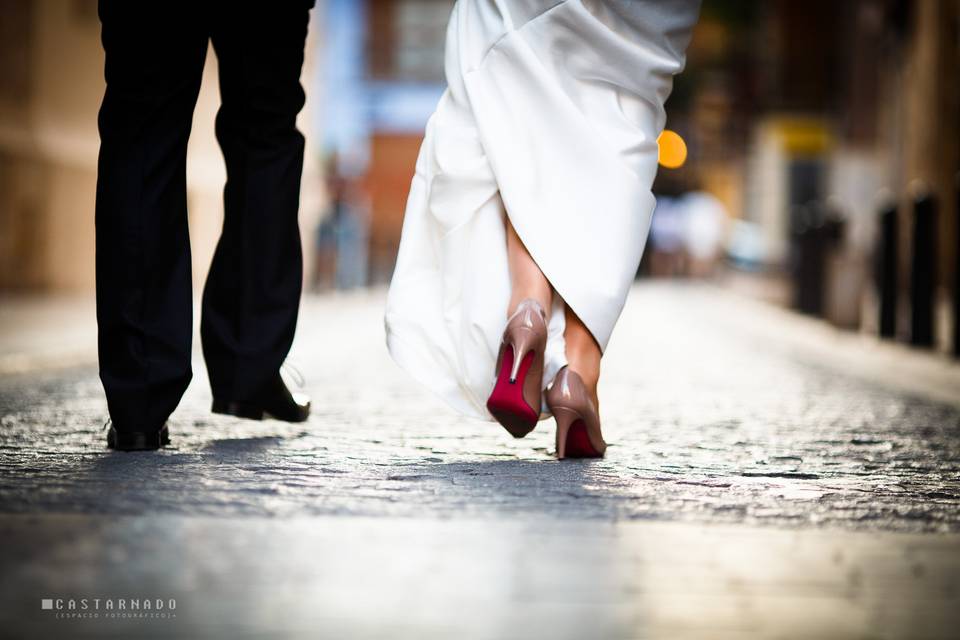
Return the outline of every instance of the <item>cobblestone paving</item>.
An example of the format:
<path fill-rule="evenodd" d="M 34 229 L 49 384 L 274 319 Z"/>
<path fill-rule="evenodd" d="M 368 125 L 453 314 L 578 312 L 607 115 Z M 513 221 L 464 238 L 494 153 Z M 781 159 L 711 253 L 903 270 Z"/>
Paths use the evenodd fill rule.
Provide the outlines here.
<path fill-rule="evenodd" d="M 927 532 L 960 532 L 960 408 L 840 370 L 829 359 L 797 348 L 775 336 L 791 331 L 792 324 L 758 327 L 752 306 L 706 288 L 650 284 L 636 287 L 606 356 L 601 390 L 605 434 L 611 445 L 604 461 L 552 461 L 553 424 L 543 421 L 529 438 L 515 442 L 497 425 L 457 418 L 393 365 L 383 347 L 379 292 L 307 300 L 293 356 L 305 374 L 316 409 L 308 424 L 256 423 L 210 415 L 206 376 L 198 361 L 192 386 L 172 421 L 173 446 L 159 453 L 110 454 L 104 448 L 105 405 L 94 367 L 0 377 L 0 513 L 169 514 L 216 516 L 322 516 L 487 517 L 540 516 L 595 520 L 657 519 L 692 522 Z"/>

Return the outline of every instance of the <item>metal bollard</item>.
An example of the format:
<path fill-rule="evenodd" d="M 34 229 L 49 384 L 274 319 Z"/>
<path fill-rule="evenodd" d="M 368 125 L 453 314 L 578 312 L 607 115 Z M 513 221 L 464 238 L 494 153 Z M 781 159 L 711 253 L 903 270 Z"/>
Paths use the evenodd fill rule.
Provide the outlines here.
<path fill-rule="evenodd" d="M 879 335 L 884 338 L 896 338 L 897 287 L 898 243 L 898 216 L 897 205 L 894 200 L 881 206 L 880 213 L 880 241 L 877 253 L 877 258 L 876 274 L 880 300 L 879 319 Z"/>
<path fill-rule="evenodd" d="M 932 347 L 934 343 L 934 320 L 936 257 L 936 198 L 930 191 L 915 189 L 913 200 L 913 248 L 911 282 L 911 345 L 923 347 Z"/>
<path fill-rule="evenodd" d="M 954 226 L 956 234 L 954 249 L 954 255 L 955 259 L 953 276 L 954 280 L 953 303 L 953 322 L 954 326 L 953 339 L 953 352 L 954 356 L 960 358 L 960 171 L 955 175 L 955 188 L 956 206 L 954 214 Z"/>
<path fill-rule="evenodd" d="M 792 244 L 793 307 L 802 313 L 818 316 L 823 313 L 823 235 L 821 211 L 817 202 L 795 208 L 793 213 Z"/>

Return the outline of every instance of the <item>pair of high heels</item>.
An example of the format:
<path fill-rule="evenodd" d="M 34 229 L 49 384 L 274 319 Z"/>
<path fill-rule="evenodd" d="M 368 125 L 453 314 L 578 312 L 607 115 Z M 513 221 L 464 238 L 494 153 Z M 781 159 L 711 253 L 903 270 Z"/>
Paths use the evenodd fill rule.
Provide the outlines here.
<path fill-rule="evenodd" d="M 507 322 L 497 360 L 495 386 L 487 402 L 487 408 L 496 420 L 514 437 L 521 438 L 533 430 L 539 418 L 547 331 L 546 315 L 541 305 L 533 300 L 524 300 Z M 606 448 L 601 431 L 599 415 L 584 382 L 577 373 L 565 365 L 557 374 L 546 393 L 546 403 L 556 420 L 556 454 L 558 459 L 602 457 Z"/>

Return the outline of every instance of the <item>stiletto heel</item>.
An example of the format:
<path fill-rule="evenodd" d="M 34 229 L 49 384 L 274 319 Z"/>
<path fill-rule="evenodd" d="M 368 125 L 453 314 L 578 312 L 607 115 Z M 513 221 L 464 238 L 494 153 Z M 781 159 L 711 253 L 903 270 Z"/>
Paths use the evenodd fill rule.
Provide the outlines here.
<path fill-rule="evenodd" d="M 603 457 L 607 445 L 603 439 L 600 424 L 599 415 L 580 376 L 565 366 L 558 373 L 546 394 L 546 402 L 557 422 L 556 441 L 556 453 L 557 459 Z"/>
<path fill-rule="evenodd" d="M 557 408 L 554 412 L 556 423 L 555 451 L 558 459 L 564 459 L 566 451 L 566 444 L 570 428 L 579 417 L 575 412 L 565 409 Z"/>
<path fill-rule="evenodd" d="M 540 413 L 544 356 L 547 334 L 546 315 L 539 303 L 530 299 L 522 301 L 508 321 L 498 355 L 495 386 L 487 402 L 487 407 L 493 417 L 513 436 L 519 438 L 528 434 L 536 425 Z"/>

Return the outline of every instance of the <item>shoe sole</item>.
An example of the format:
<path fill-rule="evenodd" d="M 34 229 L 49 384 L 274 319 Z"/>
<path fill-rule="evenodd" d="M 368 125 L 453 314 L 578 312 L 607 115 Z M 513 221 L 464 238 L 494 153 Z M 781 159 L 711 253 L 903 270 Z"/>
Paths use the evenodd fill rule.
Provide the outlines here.
<path fill-rule="evenodd" d="M 214 414 L 227 415 L 244 419 L 259 421 L 266 419 L 272 419 L 292 423 L 297 423 L 306 422 L 309 417 L 309 405 L 306 411 L 306 415 L 293 419 L 289 419 L 277 416 L 270 413 L 259 406 L 235 402 L 221 401 L 214 399 L 211 410 Z"/>
<path fill-rule="evenodd" d="M 165 446 L 170 444 L 169 431 L 165 425 L 158 433 L 146 433 L 140 432 L 123 434 L 122 438 L 113 428 L 108 432 L 107 439 L 107 446 L 110 450 L 127 452 L 136 451 L 155 451 Z M 119 440 L 123 440 L 122 444 Z"/>
<path fill-rule="evenodd" d="M 603 453 L 597 451 L 593 446 L 589 438 L 585 423 L 581 420 L 577 420 L 570 426 L 566 436 L 564 449 L 565 453 L 564 458 L 571 459 L 596 458 L 600 458 L 604 457 Z"/>
<path fill-rule="evenodd" d="M 528 405 L 523 395 L 524 384 L 534 358 L 534 352 L 528 352 L 520 366 L 516 380 L 511 382 L 509 378 L 514 356 L 512 347 L 508 346 L 505 350 L 495 386 L 486 404 L 488 410 L 495 419 L 515 438 L 522 438 L 531 432 L 535 427 L 540 415 Z"/>

